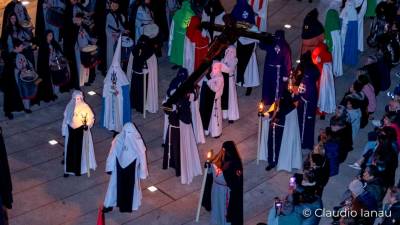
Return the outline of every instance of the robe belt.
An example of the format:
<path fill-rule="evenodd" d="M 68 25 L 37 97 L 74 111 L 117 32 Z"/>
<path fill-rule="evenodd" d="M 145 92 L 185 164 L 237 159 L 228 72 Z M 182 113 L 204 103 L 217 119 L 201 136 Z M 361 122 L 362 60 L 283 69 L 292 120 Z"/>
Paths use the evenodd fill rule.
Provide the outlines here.
<path fill-rule="evenodd" d="M 268 66 L 280 68 L 282 66 L 279 64 L 268 64 Z"/>
<path fill-rule="evenodd" d="M 284 127 L 284 125 L 281 125 L 277 123 L 272 123 L 273 126 Z"/>
<path fill-rule="evenodd" d="M 194 48 L 196 49 L 203 49 L 208 47 L 208 45 L 204 45 L 206 46 L 196 47 Z"/>
<path fill-rule="evenodd" d="M 141 26 L 147 25 L 152 23 L 154 21 L 151 19 L 145 19 L 141 20 L 143 19 L 137 19 L 141 22 Z"/>
<path fill-rule="evenodd" d="M 302 128 L 301 143 L 303 143 L 304 139 L 305 123 L 307 110 L 308 102 L 310 101 L 308 101 L 301 96 L 301 98 L 300 96 L 301 100 L 306 104 L 304 104 L 303 115 Z"/>
<path fill-rule="evenodd" d="M 275 159 L 275 155 L 276 143 L 276 132 L 275 128 L 278 127 L 284 127 L 284 125 L 281 125 L 277 123 L 272 123 L 273 133 L 273 138 L 272 136 L 273 140 L 273 159 Z"/>
<path fill-rule="evenodd" d="M 131 71 L 136 74 L 140 74 L 147 75 L 147 73 L 140 72 L 133 70 Z"/>
<path fill-rule="evenodd" d="M 175 126 L 170 124 L 168 125 L 172 128 L 179 129 L 181 128 L 179 126 Z"/>

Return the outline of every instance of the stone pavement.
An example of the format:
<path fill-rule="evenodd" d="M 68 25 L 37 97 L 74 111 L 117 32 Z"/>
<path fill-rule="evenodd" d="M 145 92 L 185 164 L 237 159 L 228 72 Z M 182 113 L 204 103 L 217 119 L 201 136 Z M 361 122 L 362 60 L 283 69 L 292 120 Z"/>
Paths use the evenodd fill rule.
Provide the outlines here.
<path fill-rule="evenodd" d="M 91 225 L 96 223 L 98 205 L 102 204 L 107 186 L 109 176 L 104 173 L 105 162 L 112 138 L 112 134 L 99 126 L 98 121 L 92 130 L 98 167 L 89 178 L 85 176 L 64 178 L 61 163 L 64 141 L 61 135 L 61 126 L 64 109 L 70 98 L 70 94 L 62 94 L 56 102 L 34 107 L 31 115 L 17 114 L 15 119 L 10 121 L 0 114 L 0 124 L 3 128 L 8 151 L 14 188 L 14 202 L 13 209 L 9 211 L 11 225 L 56 225 L 60 224 Z M 120 214 L 117 209 L 106 215 L 106 225 L 123 224 L 152 225 L 209 224 L 209 213 L 202 210 L 199 224 L 194 222 L 200 186 L 202 177 L 196 177 L 191 185 L 180 185 L 180 179 L 174 176 L 173 170 L 162 170 L 162 134 L 163 114 L 161 110 L 155 114 L 148 114 L 145 120 L 141 114 L 134 113 L 133 120 L 142 134 L 148 149 L 147 153 L 149 166 L 150 177 L 142 182 L 143 192 L 143 199 L 141 208 L 131 214 Z M 223 135 L 220 139 L 207 138 L 207 143 L 199 146 L 202 162 L 206 157 L 206 151 L 211 148 L 217 151 L 225 140 L 234 140 L 237 144 L 244 163 L 244 208 L 245 224 L 254 225 L 264 221 L 275 196 L 284 196 L 287 190 L 290 174 L 285 172 L 265 171 L 265 161 L 256 166 L 257 130 L 257 103 L 261 94 L 261 87 L 257 87 L 251 97 L 244 96 L 244 88 L 238 88 L 241 119 L 233 124 L 224 123 Z M 269 0 L 269 27 L 271 32 L 287 23 L 293 26 L 287 33 L 287 39 L 292 48 L 294 62 L 298 56 L 302 21 L 306 13 L 316 6 L 324 13 L 328 0 L 310 4 L 306 1 L 300 2 L 293 0 Z M 372 129 L 370 125 L 361 131 L 355 143 L 355 150 L 349 154 L 347 161 L 341 166 L 339 175 L 331 178 L 324 192 L 324 206 L 329 209 L 336 205 L 347 185 L 358 172 L 346 165 L 355 161 L 360 156 L 362 147 L 366 140 L 367 132 Z M 168 60 L 164 57 L 159 60 L 160 71 L 159 78 L 159 98 L 161 102 L 170 80 L 175 76 L 176 71 L 171 70 Z M 345 75 L 335 80 L 337 99 L 340 99 L 355 77 L 353 68 L 346 68 Z M 90 104 L 99 119 L 101 108 L 101 95 L 86 96 L 86 101 Z M 102 76 L 98 76 L 94 85 L 82 88 L 86 92 L 92 90 L 102 94 Z M 378 111 L 374 117 L 381 118 L 384 106 L 388 99 L 385 95 L 381 94 L 378 101 Z M 262 75 L 265 52 L 258 51 L 259 67 Z M 328 124 L 329 118 L 324 121 L 317 120 L 316 132 Z M 153 193 L 145 189 L 153 184 L 160 190 Z M 56 139 L 61 145 L 52 146 L 47 143 L 51 139 Z M 321 224 L 328 224 L 331 219 L 324 219 Z M 398 83 L 397 78 L 393 78 L 393 84 Z M 0 96 L 0 107 L 2 107 L 2 96 Z M 33 3 L 28 7 L 35 8 Z"/>

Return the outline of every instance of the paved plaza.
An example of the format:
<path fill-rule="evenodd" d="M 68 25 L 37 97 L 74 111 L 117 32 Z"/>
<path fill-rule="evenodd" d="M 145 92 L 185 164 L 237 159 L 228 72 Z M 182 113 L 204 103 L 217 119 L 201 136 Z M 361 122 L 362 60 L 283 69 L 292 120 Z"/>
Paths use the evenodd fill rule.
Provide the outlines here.
<path fill-rule="evenodd" d="M 1 112 L 0 125 L 3 129 L 12 175 L 14 200 L 13 209 L 9 211 L 11 225 L 56 225 L 60 224 L 89 225 L 96 224 L 98 208 L 103 202 L 109 178 L 104 171 L 105 163 L 112 139 L 112 133 L 99 126 L 98 119 L 92 130 L 98 167 L 96 171 L 91 173 L 90 179 L 86 176 L 63 178 L 62 156 L 64 140 L 61 135 L 61 124 L 65 107 L 70 98 L 70 94 L 65 93 L 60 95 L 57 101 L 52 103 L 42 103 L 40 107 L 34 106 L 32 114 L 16 114 L 15 119 L 10 121 Z M 202 176 L 196 177 L 191 185 L 182 185 L 172 169 L 162 171 L 162 134 L 164 119 L 163 111 L 159 110 L 156 114 L 147 114 L 145 120 L 141 114 L 135 112 L 132 119 L 142 134 L 147 146 L 147 154 L 150 177 L 142 182 L 143 194 L 142 207 L 130 214 L 122 214 L 116 209 L 106 215 L 106 225 L 128 224 L 133 225 L 156 225 L 209 224 L 209 213 L 202 209 L 199 223 L 194 222 Z M 265 171 L 266 162 L 256 163 L 258 117 L 257 116 L 257 104 L 261 95 L 261 86 L 254 90 L 251 96 L 245 96 L 244 88 L 238 88 L 240 114 L 241 119 L 232 124 L 224 123 L 223 135 L 218 139 L 207 137 L 206 144 L 199 145 L 200 155 L 203 163 L 208 149 L 218 151 L 224 141 L 235 140 L 244 163 L 244 216 L 246 225 L 254 225 L 260 222 L 265 222 L 268 211 L 273 204 L 273 197 L 286 195 L 290 174 L 285 172 Z M 269 0 L 269 31 L 273 32 L 287 24 L 292 25 L 291 29 L 286 29 L 286 37 L 292 48 L 294 64 L 299 55 L 301 28 L 304 16 L 314 7 L 320 8 L 320 13 L 325 13 L 328 0 L 315 1 L 311 4 L 306 1 L 299 2 L 295 0 Z M 355 149 L 349 155 L 346 162 L 341 165 L 339 175 L 331 178 L 324 192 L 324 207 L 330 209 L 337 204 L 348 183 L 353 179 L 358 172 L 346 165 L 359 158 L 368 133 L 372 128 L 370 123 L 367 128 L 361 130 L 354 144 Z M 159 99 L 160 105 L 170 81 L 176 74 L 165 56 L 159 59 Z M 344 93 L 355 78 L 354 68 L 346 68 L 345 75 L 335 80 L 337 99 L 341 99 Z M 99 120 L 101 108 L 101 96 L 98 94 L 93 96 L 86 95 L 86 101 L 92 108 Z M 102 93 L 103 76 L 98 75 L 94 84 L 90 87 L 82 87 L 85 93 L 92 90 L 98 93 Z M 378 110 L 374 116 L 379 119 L 383 114 L 384 106 L 389 100 L 382 92 L 378 98 Z M 265 52 L 258 50 L 258 60 L 262 78 Z M 316 133 L 328 125 L 329 115 L 325 121 L 317 120 Z M 47 142 L 53 138 L 61 144 L 53 146 Z M 155 192 L 150 192 L 146 188 L 153 185 L 159 189 Z M 360 58 L 360 64 L 371 51 L 367 50 Z M 399 79 L 392 75 L 392 86 L 398 83 Z M 36 8 L 36 2 L 29 5 L 30 11 Z M 320 224 L 328 224 L 331 219 L 323 219 Z M 2 94 L 0 94 L 0 111 L 2 112 Z M 304 156 L 309 152 L 304 151 Z M 370 21 L 365 24 L 366 28 Z"/>

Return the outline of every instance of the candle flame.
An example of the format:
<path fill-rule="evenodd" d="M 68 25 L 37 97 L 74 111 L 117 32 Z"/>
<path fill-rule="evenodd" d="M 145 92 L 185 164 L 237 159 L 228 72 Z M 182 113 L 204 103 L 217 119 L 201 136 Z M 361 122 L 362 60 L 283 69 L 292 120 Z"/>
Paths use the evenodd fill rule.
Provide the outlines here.
<path fill-rule="evenodd" d="M 207 160 L 211 160 L 212 154 L 212 150 L 209 150 L 207 153 Z"/>
<path fill-rule="evenodd" d="M 260 101 L 258 105 L 258 110 L 259 112 L 263 112 L 264 110 L 264 105 L 262 101 Z"/>

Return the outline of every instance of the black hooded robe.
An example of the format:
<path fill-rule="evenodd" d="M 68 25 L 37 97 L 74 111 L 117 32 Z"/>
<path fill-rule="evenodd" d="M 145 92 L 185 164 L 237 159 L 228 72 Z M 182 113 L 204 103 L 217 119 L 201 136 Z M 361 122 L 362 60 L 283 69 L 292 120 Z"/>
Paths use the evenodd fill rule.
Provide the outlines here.
<path fill-rule="evenodd" d="M 144 76 L 147 76 L 146 85 L 148 87 L 148 74 L 143 74 L 143 69 L 148 69 L 147 61 L 154 53 L 153 49 L 149 46 L 149 38 L 146 36 L 142 36 L 138 41 L 138 45 L 134 49 L 132 53 L 133 57 L 132 69 L 131 92 L 130 90 L 131 102 L 131 108 L 135 109 L 139 112 L 144 113 L 145 108 L 143 100 L 144 88 Z M 148 89 L 146 93 L 147 96 Z"/>
<path fill-rule="evenodd" d="M 5 61 L 5 67 L 3 73 L 3 80 L 4 84 L 3 88 L 4 96 L 4 107 L 3 109 L 5 113 L 9 113 L 19 111 L 23 111 L 24 107 L 17 83 L 15 79 L 15 74 L 14 70 L 16 66 L 16 53 L 12 52 L 13 53 L 10 53 Z"/>
<path fill-rule="evenodd" d="M 3 206 L 7 207 L 5 208 L 11 209 L 12 207 L 13 200 L 12 191 L 12 183 L 9 166 L 8 162 L 7 153 L 6 149 L 2 132 L 2 128 L 0 126 L 0 194 L 1 202 L 0 209 L 2 205 Z"/>
<path fill-rule="evenodd" d="M 66 3 L 65 17 L 63 33 L 63 46 L 65 56 L 68 61 L 69 66 L 70 70 L 70 76 L 71 76 L 69 84 L 63 86 L 60 90 L 61 92 L 66 91 L 72 88 L 79 89 L 79 80 L 78 78 L 79 72 L 77 69 L 75 53 L 75 43 L 76 43 L 79 31 L 79 27 L 73 24 L 72 20 L 73 16 L 73 6 L 68 0 Z"/>
<path fill-rule="evenodd" d="M 74 129 L 69 126 L 68 125 L 69 134 L 68 132 L 68 137 L 67 150 L 65 164 L 66 162 L 66 172 L 75 174 L 76 176 L 80 176 L 81 174 L 81 166 L 82 150 L 83 140 L 84 130 L 83 126 L 82 126 L 78 128 Z"/>
<path fill-rule="evenodd" d="M 203 128 L 204 130 L 208 130 L 210 122 L 212 115 L 215 97 L 215 92 L 212 91 L 208 85 L 204 80 L 202 87 L 201 87 L 199 108 L 200 114 L 202 120 Z M 210 79 L 210 74 L 208 74 L 206 78 Z"/>
<path fill-rule="evenodd" d="M 39 82 L 38 92 L 37 94 L 36 101 L 43 101 L 47 102 L 55 100 L 55 95 L 53 91 L 53 85 L 50 70 L 49 60 L 50 54 L 50 50 L 49 45 L 46 41 L 40 45 L 38 55 L 37 72 L 40 78 L 42 78 L 42 82 L 40 84 Z M 52 42 L 51 45 L 53 46 L 53 50 L 56 51 L 61 52 L 61 49 L 57 42 Z"/>
<path fill-rule="evenodd" d="M 38 40 L 42 40 L 46 37 L 44 37 L 45 33 L 45 23 L 44 12 L 43 8 L 44 0 L 38 0 L 37 3 L 36 19 L 35 28 L 35 36 L 37 39 Z M 40 60 L 39 56 L 38 58 L 38 62 Z"/>
<path fill-rule="evenodd" d="M 121 167 L 119 161 L 118 163 L 118 159 L 116 159 L 117 175 L 117 207 L 119 207 L 119 211 L 122 212 L 132 212 L 133 197 L 134 195 L 135 179 L 132 178 L 134 178 L 136 173 L 136 159 L 126 167 L 124 168 Z"/>

